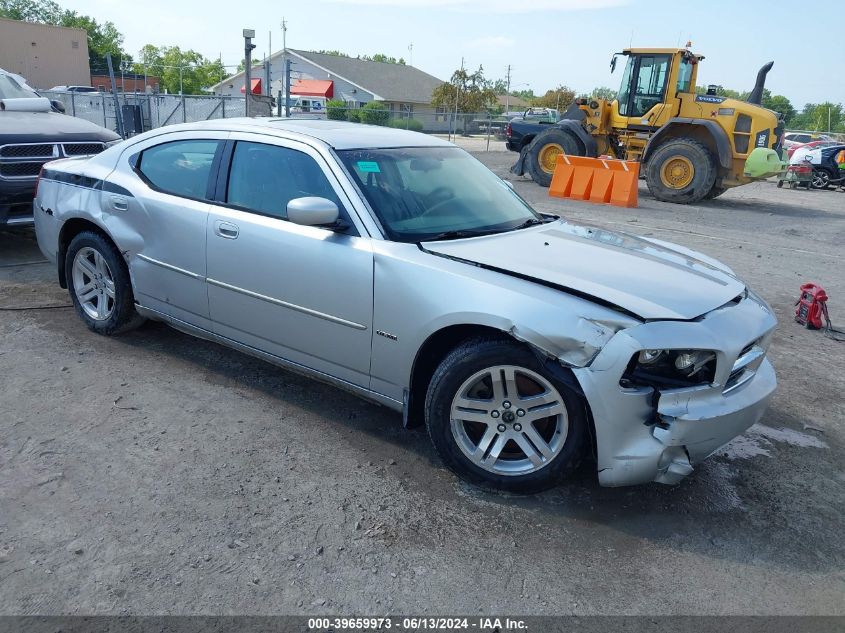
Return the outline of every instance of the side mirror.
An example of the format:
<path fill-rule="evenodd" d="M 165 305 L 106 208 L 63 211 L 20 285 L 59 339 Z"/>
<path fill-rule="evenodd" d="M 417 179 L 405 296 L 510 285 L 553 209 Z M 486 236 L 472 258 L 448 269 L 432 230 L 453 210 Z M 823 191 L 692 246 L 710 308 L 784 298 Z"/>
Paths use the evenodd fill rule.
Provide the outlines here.
<path fill-rule="evenodd" d="M 57 99 L 51 99 L 50 104 L 56 112 L 65 113 L 65 104 Z"/>
<path fill-rule="evenodd" d="M 327 199 L 319 197 L 301 197 L 289 201 L 287 205 L 287 212 L 288 220 L 296 224 L 308 226 L 314 226 L 333 225 L 339 220 L 339 209 L 335 203 Z"/>

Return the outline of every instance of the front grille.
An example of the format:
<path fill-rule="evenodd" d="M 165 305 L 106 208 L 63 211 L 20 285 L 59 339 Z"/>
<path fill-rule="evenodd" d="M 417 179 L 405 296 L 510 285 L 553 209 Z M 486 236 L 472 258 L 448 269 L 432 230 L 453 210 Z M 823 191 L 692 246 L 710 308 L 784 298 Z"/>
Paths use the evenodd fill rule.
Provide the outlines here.
<path fill-rule="evenodd" d="M 0 178 L 11 179 L 35 179 L 44 163 L 61 157 L 77 157 L 98 154 L 106 148 L 104 142 L 87 142 L 58 144 L 50 143 L 24 144 L 9 144 L 0 146 Z"/>
<path fill-rule="evenodd" d="M 43 164 L 42 162 L 20 162 L 18 163 L 0 163 L 0 176 L 7 178 L 35 178 L 39 173 Z"/>
<path fill-rule="evenodd" d="M 755 340 L 747 345 L 743 348 L 734 364 L 724 388 L 723 393 L 727 393 L 740 386 L 753 377 L 757 369 L 763 361 L 765 357 L 765 350 L 758 345 L 759 340 Z"/>
<path fill-rule="evenodd" d="M 0 157 L 5 158 L 53 158 L 58 157 L 53 143 L 48 144 L 26 144 L 8 145 L 0 146 Z"/>
<path fill-rule="evenodd" d="M 62 145 L 64 155 L 69 157 L 72 156 L 91 155 L 100 153 L 105 149 L 105 145 L 102 143 L 67 143 Z"/>

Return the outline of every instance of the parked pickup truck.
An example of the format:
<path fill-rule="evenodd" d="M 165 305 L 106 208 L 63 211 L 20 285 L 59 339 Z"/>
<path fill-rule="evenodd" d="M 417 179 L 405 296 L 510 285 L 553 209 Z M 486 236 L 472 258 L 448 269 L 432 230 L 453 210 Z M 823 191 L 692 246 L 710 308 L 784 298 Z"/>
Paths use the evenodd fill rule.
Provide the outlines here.
<path fill-rule="evenodd" d="M 558 110 L 547 108 L 528 108 L 521 116 L 511 119 L 509 124 L 506 128 L 506 145 L 509 150 L 519 152 L 540 132 L 557 123 L 561 118 Z"/>
<path fill-rule="evenodd" d="M 29 225 L 33 223 L 32 204 L 38 175 L 44 163 L 60 158 L 97 154 L 106 147 L 121 140 L 114 132 L 85 120 L 62 114 L 63 105 L 39 96 L 19 76 L 0 70 L 0 226 Z"/>

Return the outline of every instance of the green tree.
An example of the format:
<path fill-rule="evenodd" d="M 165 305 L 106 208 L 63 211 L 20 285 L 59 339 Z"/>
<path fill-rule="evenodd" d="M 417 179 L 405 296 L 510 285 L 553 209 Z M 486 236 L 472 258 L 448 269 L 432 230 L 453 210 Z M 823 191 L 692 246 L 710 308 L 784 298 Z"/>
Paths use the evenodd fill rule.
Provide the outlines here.
<path fill-rule="evenodd" d="M 801 113 L 797 114 L 792 120 L 790 128 L 811 131 L 825 132 L 829 131 L 834 132 L 845 132 L 845 112 L 843 112 L 843 105 L 830 102 L 826 102 L 818 104 L 808 103 L 804 107 Z"/>
<path fill-rule="evenodd" d="M 370 101 L 359 112 L 361 122 L 373 125 L 387 125 L 390 117 L 390 113 L 385 104 L 378 101 Z"/>
<path fill-rule="evenodd" d="M 327 118 L 330 120 L 336 120 L 343 121 L 347 120 L 347 105 L 343 100 L 337 99 L 333 99 L 326 102 Z"/>
<path fill-rule="evenodd" d="M 57 3 L 50 0 L 0 0 L 0 17 L 15 20 L 41 23 L 57 25 L 62 15 L 63 11 Z"/>
<path fill-rule="evenodd" d="M 445 108 L 450 111 L 454 111 L 457 105 L 457 112 L 472 113 L 481 112 L 490 108 L 496 101 L 496 94 L 486 83 L 483 74 L 483 67 L 479 66 L 478 70 L 471 74 L 464 69 L 455 70 L 449 83 L 442 84 L 435 89 L 432 95 L 432 105 Z"/>
<path fill-rule="evenodd" d="M 725 88 L 721 86 L 717 86 L 716 91 L 716 95 L 729 98 L 740 99 L 742 98 L 742 94 L 735 90 Z M 697 85 L 696 88 L 696 94 L 706 94 L 707 90 L 707 85 Z M 745 93 L 746 95 L 751 93 Z"/>
<path fill-rule="evenodd" d="M 608 87 L 602 86 L 593 89 L 590 96 L 595 99 L 602 99 L 608 101 L 613 101 L 617 95 L 617 91 Z"/>
<path fill-rule="evenodd" d="M 184 94 L 201 94 L 208 88 L 221 80 L 225 75 L 225 69 L 219 60 L 206 59 L 202 54 L 192 50 L 183 51 L 177 46 L 170 47 L 166 46 L 158 47 L 148 44 L 139 52 L 139 61 L 134 64 L 133 72 L 159 76 L 161 89 L 171 93 L 180 93 L 180 88 Z"/>
<path fill-rule="evenodd" d="M 111 54 L 115 63 L 132 60 L 123 48 L 124 37 L 112 22 L 98 23 L 94 18 L 69 10 L 65 10 L 51 0 L 0 0 L 0 17 L 67 27 L 84 29 L 88 36 L 89 64 L 93 72 L 106 72 L 106 55 Z"/>
<path fill-rule="evenodd" d="M 380 53 L 377 53 L 371 56 L 367 55 L 363 55 L 359 56 L 360 59 L 368 61 L 372 61 L 377 62 L 394 64 L 405 65 L 405 60 L 402 58 L 397 58 Z"/>
<path fill-rule="evenodd" d="M 762 105 L 769 109 L 777 112 L 784 118 L 786 125 L 790 125 L 796 114 L 796 110 L 786 96 L 778 95 L 773 95 L 769 94 L 764 96 L 762 100 Z"/>
<path fill-rule="evenodd" d="M 318 54 L 330 55 L 335 56 L 347 58 L 351 56 L 338 50 L 326 50 L 320 49 L 322 50 L 310 51 L 310 52 Z"/>
<path fill-rule="evenodd" d="M 532 89 L 524 89 L 522 90 L 515 90 L 511 92 L 511 94 L 524 100 L 531 102 L 537 97 Z"/>
<path fill-rule="evenodd" d="M 559 110 L 567 108 L 575 100 L 576 94 L 574 90 L 565 85 L 561 85 L 556 88 L 548 91 L 541 97 L 535 99 L 533 105 L 540 107 L 554 108 Z"/>

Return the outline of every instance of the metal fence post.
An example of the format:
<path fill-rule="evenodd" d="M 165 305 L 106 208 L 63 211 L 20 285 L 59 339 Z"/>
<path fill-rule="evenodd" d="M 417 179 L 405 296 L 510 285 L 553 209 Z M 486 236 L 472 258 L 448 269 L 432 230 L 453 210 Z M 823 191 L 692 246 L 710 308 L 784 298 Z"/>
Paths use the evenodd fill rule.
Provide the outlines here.
<path fill-rule="evenodd" d="M 225 104 L 226 100 L 224 95 L 220 95 L 221 101 L 221 106 L 222 118 L 225 119 L 226 117 L 226 113 Z"/>
<path fill-rule="evenodd" d="M 109 128 L 108 127 L 107 123 L 106 104 L 105 93 L 101 93 L 101 101 L 103 108 L 102 107 L 103 115 L 103 127 Z"/>
<path fill-rule="evenodd" d="M 76 117 L 75 98 L 75 92 L 71 92 L 71 104 L 72 116 Z"/>
<path fill-rule="evenodd" d="M 183 123 L 187 122 L 185 104 L 186 106 L 185 96 L 182 92 L 181 97 L 182 117 Z"/>
<path fill-rule="evenodd" d="M 492 113 L 488 111 L 487 131 L 486 138 L 486 152 L 487 150 L 489 153 L 490 135 L 492 124 Z"/>

